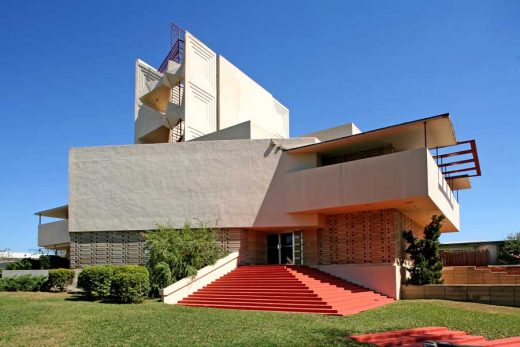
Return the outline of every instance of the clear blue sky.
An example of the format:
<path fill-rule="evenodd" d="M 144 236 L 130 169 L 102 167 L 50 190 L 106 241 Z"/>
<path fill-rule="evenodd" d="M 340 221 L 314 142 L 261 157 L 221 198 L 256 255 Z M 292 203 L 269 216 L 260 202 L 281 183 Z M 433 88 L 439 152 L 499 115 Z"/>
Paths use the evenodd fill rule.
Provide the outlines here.
<path fill-rule="evenodd" d="M 363 131 L 446 112 L 451 113 L 459 140 L 476 138 L 484 176 L 473 180 L 473 189 L 460 194 L 462 232 L 443 236 L 444 241 L 486 239 L 499 239 L 510 233 L 520 231 L 520 134 L 520 1 L 235 1 L 67 1 L 1 1 L 0 9 L 0 249 L 24 250 L 36 248 L 37 221 L 34 211 L 67 204 L 68 152 L 69 147 L 133 143 L 134 60 L 139 57 L 157 67 L 169 49 L 169 24 L 172 20 L 192 32 L 216 51 L 225 56 L 265 87 L 291 109 L 291 136 L 354 121 Z"/>

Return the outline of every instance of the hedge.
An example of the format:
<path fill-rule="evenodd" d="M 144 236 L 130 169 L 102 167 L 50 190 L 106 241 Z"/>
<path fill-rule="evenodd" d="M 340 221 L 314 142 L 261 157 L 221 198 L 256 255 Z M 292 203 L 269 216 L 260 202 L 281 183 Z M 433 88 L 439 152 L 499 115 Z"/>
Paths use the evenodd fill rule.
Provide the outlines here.
<path fill-rule="evenodd" d="M 23 275 L 19 276 L 5 278 L 0 278 L 0 291 L 37 291 L 41 290 L 42 286 L 46 281 L 46 276 Z"/>
<path fill-rule="evenodd" d="M 75 271 L 70 269 L 50 269 L 47 280 L 44 286 L 46 290 L 53 291 L 60 291 L 60 292 L 64 291 L 66 287 L 72 284 L 75 276 Z"/>
<path fill-rule="evenodd" d="M 136 265 L 99 265 L 93 266 L 85 267 L 80 274 L 78 280 L 78 287 L 82 288 L 86 296 L 90 299 L 97 300 L 112 301 L 122 303 L 132 303 L 141 302 L 147 295 L 150 288 L 149 275 L 148 271 L 145 267 Z"/>
<path fill-rule="evenodd" d="M 112 298 L 117 302 L 124 303 L 138 303 L 143 301 L 150 291 L 149 272 L 143 267 L 136 267 L 135 270 L 129 271 L 116 271 L 112 280 L 111 293 Z"/>

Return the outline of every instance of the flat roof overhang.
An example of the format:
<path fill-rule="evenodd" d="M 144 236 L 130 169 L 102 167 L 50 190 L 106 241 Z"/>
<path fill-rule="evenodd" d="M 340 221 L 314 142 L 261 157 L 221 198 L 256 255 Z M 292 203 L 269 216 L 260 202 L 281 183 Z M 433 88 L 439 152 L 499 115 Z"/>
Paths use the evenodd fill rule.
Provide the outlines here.
<path fill-rule="evenodd" d="M 68 219 L 68 205 L 63 206 L 41 211 L 35 213 L 35 215 L 40 216 L 55 218 L 62 219 Z"/>
<path fill-rule="evenodd" d="M 362 149 L 384 145 L 392 145 L 398 151 L 426 147 L 430 148 L 451 146 L 457 144 L 457 140 L 452 122 L 449 114 L 448 113 L 430 117 L 424 118 L 387 127 L 377 129 L 353 135 L 293 148 L 285 150 L 292 154 L 296 154 L 319 153 L 323 155 L 333 155 L 345 150 L 353 150 Z"/>

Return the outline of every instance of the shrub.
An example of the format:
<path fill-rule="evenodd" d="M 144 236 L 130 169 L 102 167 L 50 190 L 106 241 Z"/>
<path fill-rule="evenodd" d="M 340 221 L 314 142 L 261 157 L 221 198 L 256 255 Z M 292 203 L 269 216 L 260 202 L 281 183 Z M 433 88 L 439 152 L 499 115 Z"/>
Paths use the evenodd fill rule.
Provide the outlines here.
<path fill-rule="evenodd" d="M 25 258 L 17 261 L 16 262 L 8 263 L 6 267 L 7 270 L 28 270 L 32 269 L 32 264 L 34 263 L 30 260 L 32 259 Z"/>
<path fill-rule="evenodd" d="M 18 276 L 0 279 L 0 291 L 39 291 L 46 280 L 46 276 L 22 275 Z"/>
<path fill-rule="evenodd" d="M 499 248 L 498 253 L 497 260 L 498 264 L 507 265 L 511 265 L 520 264 L 520 232 L 508 235 L 507 239 L 504 242 Z"/>
<path fill-rule="evenodd" d="M 67 286 L 72 284 L 75 276 L 75 271 L 70 269 L 51 269 L 48 276 L 47 280 L 44 286 L 46 290 L 60 291 L 60 292 L 64 291 Z"/>
<path fill-rule="evenodd" d="M 79 274 L 78 281 L 78 287 L 82 288 L 89 299 L 111 301 L 126 303 L 127 302 L 140 302 L 148 293 L 150 288 L 149 275 L 148 271 L 145 267 L 136 265 L 101 265 L 87 267 Z"/>
<path fill-rule="evenodd" d="M 41 255 L 39 259 L 39 264 L 41 269 L 66 269 L 70 267 L 70 262 L 67 258 L 56 255 Z"/>
<path fill-rule="evenodd" d="M 114 273 L 114 266 L 108 265 L 100 265 L 96 266 L 89 266 L 84 268 L 78 277 L 78 287 L 83 289 L 87 297 L 94 300 L 105 299 L 110 296 L 111 281 Z"/>
<path fill-rule="evenodd" d="M 411 277 L 409 283 L 414 285 L 435 284 L 439 284 L 443 283 L 442 276 L 442 269 L 443 265 L 441 260 L 439 248 L 439 238 L 441 234 L 440 230 L 442 226 L 442 222 L 445 216 L 436 216 L 434 215 L 431 222 L 424 228 L 424 238 L 416 238 L 411 231 L 407 231 L 403 232 L 403 237 L 409 245 L 404 252 L 409 254 L 413 264 L 410 270 Z"/>
<path fill-rule="evenodd" d="M 165 225 L 158 225 L 157 230 L 146 232 L 144 236 L 146 240 L 146 248 L 149 252 L 149 258 L 147 266 L 151 274 L 152 286 L 156 295 L 159 288 L 163 288 L 172 283 L 183 278 L 196 275 L 197 271 L 204 267 L 215 263 L 223 254 L 222 249 L 216 238 L 214 231 L 202 223 L 194 227 L 189 223 L 185 223 L 182 229 L 175 229 L 171 226 Z M 170 271 L 170 276 L 164 275 L 166 266 L 158 264 L 166 264 Z"/>
<path fill-rule="evenodd" d="M 124 303 L 138 303 L 143 301 L 150 291 L 150 276 L 148 271 L 145 267 L 139 266 L 125 266 L 127 267 L 122 267 L 116 270 L 112 280 L 111 291 L 111 297 L 115 302 Z"/>

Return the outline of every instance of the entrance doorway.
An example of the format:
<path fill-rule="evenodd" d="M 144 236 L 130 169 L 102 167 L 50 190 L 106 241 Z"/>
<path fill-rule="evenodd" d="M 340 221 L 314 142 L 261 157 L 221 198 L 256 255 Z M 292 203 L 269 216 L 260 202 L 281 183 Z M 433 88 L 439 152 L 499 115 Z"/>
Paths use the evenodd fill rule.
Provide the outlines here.
<path fill-rule="evenodd" d="M 267 264 L 294 264 L 294 236 L 293 232 L 285 232 L 287 233 L 267 234 Z"/>

